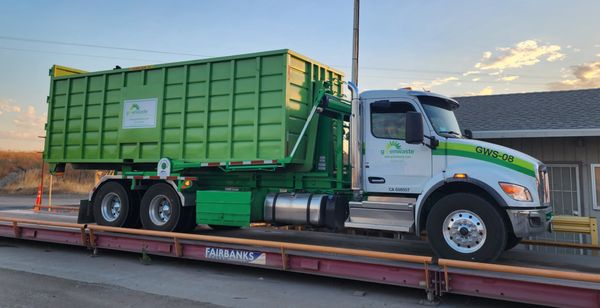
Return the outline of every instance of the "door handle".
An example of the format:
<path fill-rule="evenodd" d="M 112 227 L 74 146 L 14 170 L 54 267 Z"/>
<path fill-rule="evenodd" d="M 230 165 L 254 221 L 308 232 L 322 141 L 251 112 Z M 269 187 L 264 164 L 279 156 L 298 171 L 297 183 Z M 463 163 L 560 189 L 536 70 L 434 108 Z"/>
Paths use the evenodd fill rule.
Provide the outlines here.
<path fill-rule="evenodd" d="M 385 179 L 381 177 L 368 177 L 368 179 L 369 183 L 376 184 L 381 184 L 385 183 Z"/>

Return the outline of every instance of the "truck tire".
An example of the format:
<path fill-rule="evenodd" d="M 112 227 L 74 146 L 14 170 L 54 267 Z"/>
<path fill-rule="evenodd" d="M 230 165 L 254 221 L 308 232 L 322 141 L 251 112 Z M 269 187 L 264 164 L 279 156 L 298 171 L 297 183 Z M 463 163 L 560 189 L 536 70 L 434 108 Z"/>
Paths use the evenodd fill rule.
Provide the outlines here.
<path fill-rule="evenodd" d="M 158 183 L 151 186 L 142 197 L 140 209 L 140 217 L 144 229 L 162 231 L 178 231 L 185 232 L 191 230 L 195 225 L 193 214 L 194 207 L 183 207 L 178 195 L 170 185 L 166 183 Z"/>
<path fill-rule="evenodd" d="M 99 225 L 118 227 L 136 227 L 139 223 L 138 204 L 124 186 L 118 182 L 108 182 L 103 184 L 96 193 L 93 200 L 93 210 L 96 221 Z"/>
<path fill-rule="evenodd" d="M 490 202 L 479 196 L 467 193 L 455 193 L 442 198 L 434 204 L 428 216 L 426 226 L 429 242 L 433 250 L 438 257 L 442 258 L 481 262 L 494 262 L 505 249 L 507 240 L 507 232 L 505 224 L 501 215 Z"/>

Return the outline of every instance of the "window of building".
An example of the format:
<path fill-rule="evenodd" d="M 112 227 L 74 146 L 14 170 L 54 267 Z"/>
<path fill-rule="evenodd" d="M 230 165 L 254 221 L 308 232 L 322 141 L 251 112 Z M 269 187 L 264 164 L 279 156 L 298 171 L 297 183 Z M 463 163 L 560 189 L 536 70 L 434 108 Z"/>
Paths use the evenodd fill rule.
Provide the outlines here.
<path fill-rule="evenodd" d="M 591 173 L 592 193 L 593 199 L 592 201 L 593 205 L 593 209 L 600 210 L 600 164 L 592 164 L 591 167 Z"/>
<path fill-rule="evenodd" d="M 405 132 L 406 112 L 410 111 L 414 111 L 414 109 L 410 103 L 404 102 L 397 102 L 381 101 L 372 103 L 370 107 L 371 115 L 371 130 L 374 137 L 388 139 L 405 139 Z"/>

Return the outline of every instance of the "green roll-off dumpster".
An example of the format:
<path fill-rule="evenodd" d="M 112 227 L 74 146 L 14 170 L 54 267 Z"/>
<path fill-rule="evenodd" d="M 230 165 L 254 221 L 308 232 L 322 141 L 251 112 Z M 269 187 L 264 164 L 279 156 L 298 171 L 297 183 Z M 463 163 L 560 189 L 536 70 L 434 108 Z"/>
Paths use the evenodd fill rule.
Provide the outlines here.
<path fill-rule="evenodd" d="M 312 102 L 314 80 L 342 80 L 342 73 L 289 50 L 278 50 L 267 52 L 157 65 L 153 65 L 89 73 L 73 70 L 69 73 L 56 66 L 52 70 L 51 90 L 48 103 L 47 139 L 44 154 L 46 161 L 51 164 L 71 163 L 96 165 L 154 163 L 163 157 L 190 162 L 216 162 L 258 160 L 281 160 L 288 157 L 307 119 Z M 303 164 L 306 157 L 306 142 L 302 142 L 294 158 L 294 163 Z M 339 82 L 333 89 L 336 95 L 341 91 Z"/>

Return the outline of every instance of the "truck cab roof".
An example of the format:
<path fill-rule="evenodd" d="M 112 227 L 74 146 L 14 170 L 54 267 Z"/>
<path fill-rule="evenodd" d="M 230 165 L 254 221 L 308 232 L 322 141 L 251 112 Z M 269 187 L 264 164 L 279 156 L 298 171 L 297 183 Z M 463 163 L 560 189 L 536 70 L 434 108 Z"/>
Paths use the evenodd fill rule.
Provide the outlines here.
<path fill-rule="evenodd" d="M 379 99 L 377 98 L 385 99 L 394 98 L 411 97 L 426 96 L 440 98 L 448 101 L 456 105 L 454 109 L 458 108 L 459 104 L 456 100 L 453 99 L 440 94 L 424 91 L 417 91 L 409 89 L 401 89 L 394 90 L 368 90 L 361 93 L 360 97 L 364 99 Z"/>

